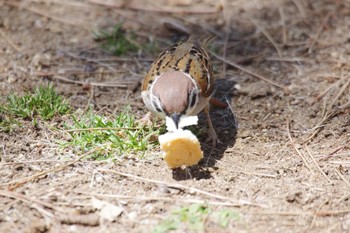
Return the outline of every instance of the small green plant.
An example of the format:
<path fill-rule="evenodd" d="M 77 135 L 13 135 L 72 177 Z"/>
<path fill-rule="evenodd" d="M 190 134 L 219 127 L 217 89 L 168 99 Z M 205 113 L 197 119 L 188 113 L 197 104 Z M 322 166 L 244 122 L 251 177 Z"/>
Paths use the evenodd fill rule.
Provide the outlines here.
<path fill-rule="evenodd" d="M 76 148 L 76 149 L 85 152 L 97 148 L 99 149 L 91 156 L 95 159 L 100 160 L 123 155 L 128 152 L 132 152 L 142 157 L 146 151 L 154 147 L 157 143 L 157 136 L 161 129 L 154 130 L 152 127 L 142 127 L 136 122 L 134 116 L 126 110 L 115 116 L 111 119 L 92 113 L 78 117 L 73 116 L 74 125 L 66 125 L 67 130 L 71 136 L 71 140 L 68 142 L 62 142 L 63 147 L 72 146 Z"/>
<path fill-rule="evenodd" d="M 69 111 L 69 105 L 67 101 L 61 96 L 57 94 L 52 86 L 43 86 L 35 89 L 34 93 L 27 94 L 23 96 L 12 95 L 8 96 L 7 101 L 3 106 L 0 106 L 0 112 L 5 114 L 32 120 L 36 115 L 40 116 L 44 120 L 48 120 L 52 118 L 57 115 L 63 115 Z"/>
<path fill-rule="evenodd" d="M 203 232 L 205 228 L 205 222 L 212 221 L 216 224 L 223 228 L 227 227 L 230 221 L 240 219 L 237 213 L 233 211 L 228 209 L 224 209 L 214 212 L 209 206 L 201 204 L 192 204 L 192 205 L 176 209 L 172 212 L 169 218 L 161 222 L 152 232 L 155 233 L 164 233 L 179 229 L 185 232 Z M 186 229 L 182 228 L 186 227 Z"/>
<path fill-rule="evenodd" d="M 0 115 L 0 132 L 3 132 L 7 133 L 11 132 L 15 129 L 20 126 L 20 123 L 16 120 L 11 118 L 5 117 Z"/>
<path fill-rule="evenodd" d="M 238 213 L 232 210 L 228 209 L 224 209 L 217 212 L 213 213 L 213 216 L 214 220 L 220 227 L 225 228 L 227 227 L 231 220 L 239 220 L 239 216 Z"/>
<path fill-rule="evenodd" d="M 105 50 L 112 53 L 113 54 L 118 56 L 123 55 L 130 51 L 137 51 L 138 47 L 131 39 L 127 37 L 125 32 L 122 28 L 122 23 L 119 23 L 114 26 L 113 30 L 109 31 L 103 30 L 97 32 L 93 32 L 94 39 L 97 41 L 101 41 L 101 47 Z"/>
<path fill-rule="evenodd" d="M 142 50 L 149 54 L 155 55 L 159 54 L 160 50 L 161 51 L 159 42 L 155 40 L 148 40 L 147 42 L 142 44 Z"/>

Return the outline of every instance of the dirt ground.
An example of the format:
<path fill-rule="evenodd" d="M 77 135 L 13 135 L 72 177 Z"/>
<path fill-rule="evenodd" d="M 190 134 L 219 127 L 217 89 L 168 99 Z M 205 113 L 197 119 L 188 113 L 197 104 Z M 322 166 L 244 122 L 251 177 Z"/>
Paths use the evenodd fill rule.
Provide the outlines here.
<path fill-rule="evenodd" d="M 205 143 L 205 134 L 201 140 L 205 156 L 200 164 L 185 170 L 170 170 L 162 159 L 159 150 L 147 152 L 143 160 L 129 156 L 112 161 L 75 160 L 81 155 L 68 148 L 63 150 L 55 141 L 65 137 L 65 133 L 56 129 L 65 121 L 65 117 L 46 122 L 39 122 L 36 128 L 30 121 L 23 121 L 22 126 L 10 133 L 0 132 L 0 232 L 150 232 L 165 219 L 169 217 L 174 209 L 200 201 L 208 203 L 214 211 L 227 208 L 237 213 L 240 218 L 230 222 L 226 228 L 221 228 L 210 221 L 205 222 L 203 232 L 350 232 L 350 2 L 346 0 L 300 0 L 206 1 L 202 0 L 114 1 L 85 0 L 62 1 L 44 0 L 22 1 L 2 0 L 0 6 L 0 103 L 4 103 L 11 92 L 21 94 L 47 82 L 52 83 L 58 92 L 66 97 L 74 108 L 86 108 L 91 105 L 94 110 L 106 115 L 123 110 L 129 104 L 140 119 L 147 111 L 143 106 L 138 85 L 156 53 L 142 52 L 116 57 L 104 52 L 93 38 L 91 30 L 109 28 L 122 21 L 125 31 L 135 33 L 137 42 L 154 41 L 158 43 L 157 53 L 169 45 L 165 42 L 174 42 L 190 34 L 207 36 L 214 35 L 212 61 L 217 79 L 216 96 L 231 105 L 232 109 L 211 108 L 215 126 L 223 143 L 214 149 Z M 98 200 L 112 204 L 121 212 L 111 221 L 104 219 L 96 206 Z M 187 232 L 184 227 L 173 232 Z M 200 116 L 204 128 L 206 128 L 204 117 Z"/>

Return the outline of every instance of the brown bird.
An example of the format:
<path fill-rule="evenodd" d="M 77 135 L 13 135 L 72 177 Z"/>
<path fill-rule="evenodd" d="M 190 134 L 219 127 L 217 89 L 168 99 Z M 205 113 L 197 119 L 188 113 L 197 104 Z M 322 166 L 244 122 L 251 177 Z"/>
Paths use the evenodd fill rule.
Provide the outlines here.
<path fill-rule="evenodd" d="M 146 106 L 152 113 L 161 118 L 170 117 L 178 129 L 184 116 L 193 116 L 198 115 L 204 108 L 208 123 L 208 140 L 211 140 L 214 147 L 219 140 L 213 127 L 209 112 L 209 101 L 214 89 L 214 78 L 212 72 L 212 67 L 210 63 L 210 59 L 207 53 L 199 42 L 181 42 L 168 48 L 159 55 L 151 65 L 143 81 L 142 88 L 142 98 Z"/>

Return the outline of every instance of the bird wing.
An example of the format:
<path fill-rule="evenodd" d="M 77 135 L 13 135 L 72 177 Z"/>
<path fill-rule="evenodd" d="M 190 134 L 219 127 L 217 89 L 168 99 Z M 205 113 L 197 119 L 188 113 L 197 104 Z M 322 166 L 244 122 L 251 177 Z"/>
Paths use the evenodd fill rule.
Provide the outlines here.
<path fill-rule="evenodd" d="M 154 79 L 163 73 L 170 71 L 181 71 L 185 73 L 190 75 L 195 80 L 197 84 L 200 89 L 202 96 L 207 97 L 211 95 L 213 91 L 214 87 L 214 79 L 212 73 L 212 68 L 210 62 L 210 58 L 206 51 L 204 50 L 199 42 L 181 42 L 170 47 L 161 53 L 155 60 L 150 67 L 146 75 L 143 83 L 142 90 L 147 90 Z"/>

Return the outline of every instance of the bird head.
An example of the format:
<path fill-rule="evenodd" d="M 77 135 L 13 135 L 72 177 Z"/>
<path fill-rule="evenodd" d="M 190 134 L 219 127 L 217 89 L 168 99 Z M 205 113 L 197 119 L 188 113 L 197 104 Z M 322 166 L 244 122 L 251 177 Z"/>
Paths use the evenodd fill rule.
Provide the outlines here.
<path fill-rule="evenodd" d="M 152 96 L 152 103 L 156 111 L 170 118 L 174 123 L 177 130 L 181 122 L 182 116 L 187 115 L 191 110 L 197 104 L 199 92 L 197 86 L 192 78 L 187 74 L 183 72 L 179 71 L 170 71 L 162 74 L 154 80 L 153 86 L 151 90 Z"/>

